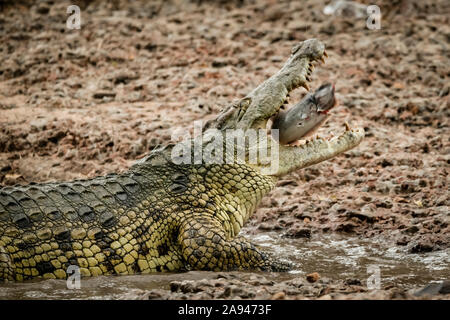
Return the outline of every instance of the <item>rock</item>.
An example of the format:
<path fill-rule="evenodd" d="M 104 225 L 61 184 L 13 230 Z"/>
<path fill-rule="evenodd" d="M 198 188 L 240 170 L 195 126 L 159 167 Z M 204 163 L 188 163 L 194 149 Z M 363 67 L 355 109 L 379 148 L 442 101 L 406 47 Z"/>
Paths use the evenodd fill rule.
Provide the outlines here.
<path fill-rule="evenodd" d="M 405 237 L 402 237 L 396 241 L 396 244 L 401 246 L 405 246 L 409 243 L 410 239 L 408 237 L 404 236 Z"/>
<path fill-rule="evenodd" d="M 107 79 L 112 81 L 115 85 L 122 83 L 126 84 L 132 80 L 138 79 L 140 77 L 135 72 L 127 70 L 118 70 L 111 75 L 107 77 Z"/>
<path fill-rule="evenodd" d="M 169 286 L 170 286 L 170 291 L 173 292 L 177 292 L 179 289 L 181 285 L 181 283 L 177 281 L 172 281 Z"/>
<path fill-rule="evenodd" d="M 355 217 L 361 220 L 371 223 L 375 222 L 376 219 L 374 213 L 375 209 L 373 204 L 366 204 L 359 210 L 361 211 L 349 211 L 348 214 L 351 217 Z"/>
<path fill-rule="evenodd" d="M 215 58 L 212 62 L 211 66 L 214 68 L 221 68 L 226 66 L 230 63 L 229 60 L 221 58 Z"/>
<path fill-rule="evenodd" d="M 396 193 L 410 193 L 417 192 L 419 189 L 419 185 L 418 181 L 411 181 L 413 180 L 402 182 L 400 186 L 396 186 L 395 189 Z"/>
<path fill-rule="evenodd" d="M 362 284 L 360 280 L 358 279 L 346 279 L 345 282 L 346 285 L 352 285 L 361 286 Z"/>
<path fill-rule="evenodd" d="M 427 241 L 420 241 L 417 243 L 413 244 L 409 251 L 411 253 L 420 253 L 429 252 L 433 251 L 434 247 L 434 246 L 431 242 Z"/>
<path fill-rule="evenodd" d="M 198 292 L 202 290 L 196 286 L 195 286 L 193 281 L 182 281 L 179 288 L 181 292 L 185 293 L 189 293 Z"/>
<path fill-rule="evenodd" d="M 288 231 L 286 234 L 287 237 L 296 238 L 310 238 L 311 236 L 311 229 L 306 228 L 302 228 L 297 225 L 296 226 L 288 230 Z"/>
<path fill-rule="evenodd" d="M 446 280 L 438 283 L 431 283 L 426 286 L 413 294 L 415 296 L 420 297 L 427 296 L 432 296 L 440 294 L 450 294 L 450 280 Z"/>
<path fill-rule="evenodd" d="M 402 231 L 404 233 L 408 233 L 413 234 L 418 232 L 419 230 L 419 228 L 418 227 L 414 225 L 415 226 L 412 226 Z"/>
<path fill-rule="evenodd" d="M 12 170 L 12 167 L 8 164 L 4 165 L 0 165 L 0 172 L 7 172 Z"/>
<path fill-rule="evenodd" d="M 380 181 L 375 184 L 375 190 L 383 194 L 387 194 L 394 188 L 394 184 L 390 181 Z"/>
<path fill-rule="evenodd" d="M 146 292 L 145 298 L 148 300 L 152 300 L 156 299 L 157 300 L 162 298 L 163 297 L 162 293 L 156 290 L 152 290 L 147 293 Z"/>
<path fill-rule="evenodd" d="M 352 221 L 350 221 L 342 223 L 337 226 L 336 231 L 341 231 L 349 233 L 354 232 L 354 229 L 358 227 L 358 226 L 359 225 Z"/>
<path fill-rule="evenodd" d="M 37 131 L 42 131 L 47 129 L 48 123 L 48 119 L 43 118 L 39 118 L 34 120 L 33 119 L 30 123 L 30 126 L 32 130 Z"/>
<path fill-rule="evenodd" d="M 448 84 L 446 84 L 441 90 L 439 93 L 439 97 L 443 97 L 448 95 L 450 90 L 450 85 Z"/>
<path fill-rule="evenodd" d="M 230 286 L 226 286 L 224 289 L 224 291 L 217 297 L 220 298 L 226 298 L 230 297 L 231 292 L 231 288 Z"/>
<path fill-rule="evenodd" d="M 286 296 L 285 292 L 281 291 L 282 292 L 278 292 L 272 295 L 271 300 L 283 300 L 287 297 Z"/>
<path fill-rule="evenodd" d="M 267 222 L 262 222 L 258 227 L 259 230 L 268 231 L 269 231 L 273 230 L 275 226 L 273 226 L 275 225 Z"/>
<path fill-rule="evenodd" d="M 382 199 L 381 201 L 377 201 L 375 204 L 377 208 L 385 208 L 389 209 L 393 207 L 393 204 L 391 200 L 387 199 Z"/>
<path fill-rule="evenodd" d="M 93 94 L 93 98 L 96 99 L 102 99 L 106 97 L 107 98 L 114 98 L 116 95 L 116 93 L 110 92 L 96 92 Z"/>
<path fill-rule="evenodd" d="M 307 281 L 311 283 L 313 283 L 319 280 L 320 278 L 320 277 L 319 273 L 315 272 L 308 274 L 306 276 Z"/>
<path fill-rule="evenodd" d="M 26 182 L 22 175 L 20 174 L 6 174 L 4 177 L 3 184 L 8 185 L 15 185 L 17 184 Z"/>
<path fill-rule="evenodd" d="M 36 11 L 37 13 L 45 15 L 49 13 L 50 9 L 47 4 L 41 4 L 37 7 Z"/>
<path fill-rule="evenodd" d="M 197 282 L 197 286 L 209 287 L 213 287 L 213 282 L 211 280 L 205 279 L 203 279 Z"/>
<path fill-rule="evenodd" d="M 285 186 L 290 185 L 294 186 L 298 186 L 298 183 L 294 180 L 286 179 L 288 180 L 281 180 L 277 182 L 277 187 Z"/>

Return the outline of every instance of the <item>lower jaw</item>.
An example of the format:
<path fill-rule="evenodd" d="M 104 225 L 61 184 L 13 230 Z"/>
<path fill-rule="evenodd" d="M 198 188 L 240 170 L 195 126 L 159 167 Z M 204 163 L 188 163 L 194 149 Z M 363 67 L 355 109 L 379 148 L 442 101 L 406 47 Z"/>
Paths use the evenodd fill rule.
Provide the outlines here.
<path fill-rule="evenodd" d="M 307 141 L 304 145 L 296 146 L 287 146 L 279 145 L 279 156 L 279 168 L 276 173 L 270 174 L 279 177 L 293 171 L 307 167 L 332 158 L 357 146 L 364 139 L 364 130 L 360 128 L 354 129 L 350 129 L 346 124 L 346 131 L 338 136 L 331 137 L 330 139 L 320 138 L 314 138 Z"/>

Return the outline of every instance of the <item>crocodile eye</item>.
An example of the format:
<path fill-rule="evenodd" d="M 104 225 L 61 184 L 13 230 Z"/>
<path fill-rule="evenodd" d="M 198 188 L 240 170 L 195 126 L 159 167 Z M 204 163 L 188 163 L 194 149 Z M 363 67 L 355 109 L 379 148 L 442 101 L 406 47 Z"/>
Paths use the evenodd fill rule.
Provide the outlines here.
<path fill-rule="evenodd" d="M 239 107 L 243 109 L 244 110 L 246 110 L 250 104 L 251 102 L 251 98 L 245 98 L 239 103 Z"/>
<path fill-rule="evenodd" d="M 248 108 L 251 102 L 251 98 L 244 98 L 239 104 L 239 109 L 237 119 L 240 121 Z"/>

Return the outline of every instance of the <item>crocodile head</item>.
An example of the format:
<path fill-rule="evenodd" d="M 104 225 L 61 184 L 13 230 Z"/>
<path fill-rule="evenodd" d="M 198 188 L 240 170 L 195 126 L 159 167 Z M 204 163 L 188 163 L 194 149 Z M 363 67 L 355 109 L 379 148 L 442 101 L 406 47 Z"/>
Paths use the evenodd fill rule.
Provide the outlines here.
<path fill-rule="evenodd" d="M 313 94 L 306 97 L 288 112 L 291 119 L 301 118 L 305 110 L 310 115 L 315 115 L 314 119 L 304 122 L 300 125 L 295 121 L 281 121 L 278 125 L 280 142 L 277 146 L 277 166 L 262 160 L 252 165 L 255 169 L 266 175 L 279 177 L 295 170 L 309 166 L 331 158 L 357 146 L 362 140 L 364 136 L 364 130 L 360 128 L 352 129 L 345 123 L 345 132 L 338 136 L 325 139 L 319 137 L 308 140 L 302 145 L 286 145 L 290 143 L 306 135 L 321 125 L 328 116 L 326 111 L 334 105 L 334 87 L 327 85 L 321 87 Z M 327 56 L 324 44 L 315 38 L 298 43 L 292 50 L 291 55 L 282 68 L 274 75 L 261 84 L 241 100 L 222 111 L 217 118 L 207 124 L 207 128 L 213 128 L 221 130 L 232 129 L 241 129 L 245 131 L 251 129 L 266 129 L 269 119 L 280 119 L 279 113 L 290 92 L 300 87 L 310 90 L 308 83 L 314 68 L 314 63 L 320 62 L 324 63 Z M 307 109 L 307 105 L 312 99 L 317 108 Z M 272 145 L 262 147 L 275 150 Z M 246 145 L 247 150 L 255 147 L 251 145 Z"/>

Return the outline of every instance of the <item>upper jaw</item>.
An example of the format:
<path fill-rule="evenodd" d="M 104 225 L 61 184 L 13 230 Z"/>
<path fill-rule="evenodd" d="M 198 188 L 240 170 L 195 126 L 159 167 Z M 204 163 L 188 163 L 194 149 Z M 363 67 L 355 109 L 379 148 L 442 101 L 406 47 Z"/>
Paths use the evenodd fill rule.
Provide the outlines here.
<path fill-rule="evenodd" d="M 245 97 L 236 103 L 226 108 L 219 114 L 217 118 L 212 120 L 207 123 L 207 128 L 215 128 L 220 130 L 229 129 L 241 129 L 245 130 L 255 128 L 265 128 L 268 120 L 280 110 L 280 108 L 286 100 L 289 92 L 301 86 L 309 90 L 309 85 L 310 77 L 314 68 L 313 63 L 317 61 L 323 61 L 326 56 L 325 47 L 323 43 L 316 39 L 310 39 L 298 43 L 292 50 L 291 55 L 282 68 L 274 75 L 262 83 Z"/>
<path fill-rule="evenodd" d="M 274 75 L 262 83 L 245 97 L 236 103 L 223 110 L 216 119 L 211 120 L 205 125 L 206 129 L 213 128 L 221 130 L 230 129 L 242 129 L 244 130 L 261 128 L 266 130 L 267 121 L 279 112 L 280 109 L 286 100 L 289 92 L 299 87 L 303 87 L 309 91 L 309 87 L 308 83 L 312 72 L 314 68 L 313 63 L 318 62 L 324 62 L 324 58 L 328 57 L 323 43 L 316 39 L 310 39 L 298 43 L 292 50 L 291 55 L 282 68 Z M 360 139 L 355 139 L 359 142 L 362 137 L 360 130 L 358 128 L 357 135 Z M 348 144 L 348 147 L 354 147 L 353 140 L 348 140 L 353 142 Z M 350 134 L 347 132 L 346 137 Z"/>
<path fill-rule="evenodd" d="M 308 82 L 311 81 L 311 74 L 314 69 L 313 62 L 319 61 L 324 62 L 324 57 L 326 57 L 325 47 L 323 43 L 316 39 L 310 39 L 299 43 L 292 49 L 291 56 L 284 65 L 277 73 L 253 90 L 243 101 L 248 101 L 245 112 L 241 113 L 241 117 L 237 119 L 236 128 L 244 129 L 257 128 L 265 128 L 268 120 L 278 112 L 283 104 L 286 100 L 289 93 L 296 88 L 303 87 L 309 91 L 309 87 Z"/>

